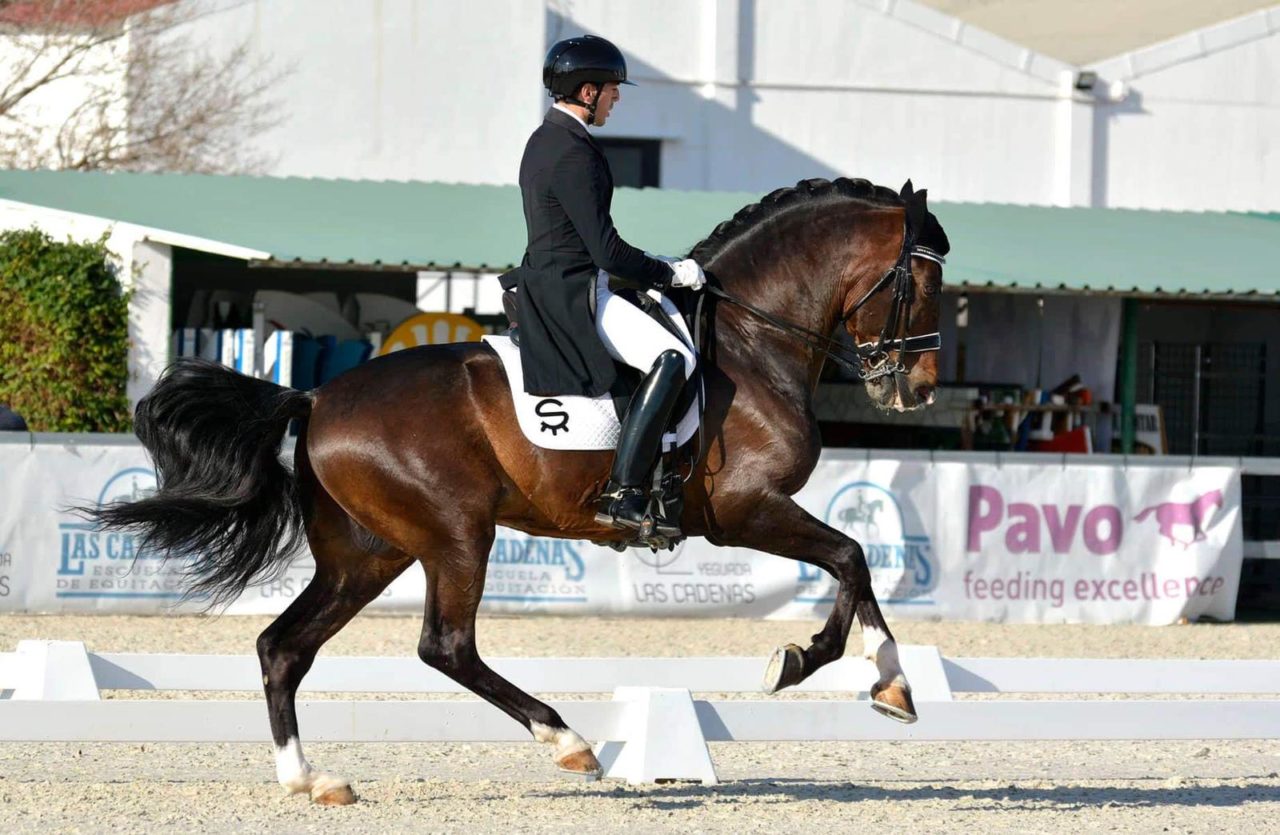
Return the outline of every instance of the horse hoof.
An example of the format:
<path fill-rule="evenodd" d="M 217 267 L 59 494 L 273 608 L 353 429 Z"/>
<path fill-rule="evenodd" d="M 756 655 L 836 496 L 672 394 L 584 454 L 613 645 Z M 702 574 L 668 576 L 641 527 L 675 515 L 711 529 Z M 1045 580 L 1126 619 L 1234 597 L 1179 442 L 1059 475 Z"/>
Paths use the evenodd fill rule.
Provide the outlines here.
<path fill-rule="evenodd" d="M 310 791 L 310 797 L 314 803 L 324 806 L 338 806 L 355 804 L 357 798 L 351 786 L 344 780 L 335 777 L 321 776 L 314 781 Z"/>
<path fill-rule="evenodd" d="M 592 750 L 588 749 L 567 754 L 562 758 L 556 760 L 556 764 L 560 770 L 569 773 L 591 777 L 600 777 L 602 769 Z"/>
<path fill-rule="evenodd" d="M 763 689 L 766 694 L 773 694 L 784 688 L 798 683 L 803 680 L 803 653 L 801 648 L 793 643 L 776 648 L 768 662 L 764 676 Z"/>
<path fill-rule="evenodd" d="M 872 700 L 871 705 L 878 713 L 905 724 L 910 724 L 916 722 L 918 718 L 909 689 L 897 684 L 881 685 L 877 683 L 872 689 L 871 694 Z"/>

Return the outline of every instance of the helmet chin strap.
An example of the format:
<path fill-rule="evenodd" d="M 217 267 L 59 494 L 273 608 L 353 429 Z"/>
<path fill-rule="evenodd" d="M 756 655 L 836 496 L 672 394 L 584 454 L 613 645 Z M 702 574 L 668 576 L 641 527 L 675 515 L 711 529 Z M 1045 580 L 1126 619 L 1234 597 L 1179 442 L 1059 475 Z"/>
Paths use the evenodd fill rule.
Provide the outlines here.
<path fill-rule="evenodd" d="M 575 97 L 566 96 L 563 100 L 569 103 L 583 107 L 588 111 L 587 125 L 595 125 L 596 108 L 603 90 L 603 85 L 596 84 L 593 82 L 586 82 L 595 86 L 597 90 L 597 94 L 594 100 L 589 103 Z"/>

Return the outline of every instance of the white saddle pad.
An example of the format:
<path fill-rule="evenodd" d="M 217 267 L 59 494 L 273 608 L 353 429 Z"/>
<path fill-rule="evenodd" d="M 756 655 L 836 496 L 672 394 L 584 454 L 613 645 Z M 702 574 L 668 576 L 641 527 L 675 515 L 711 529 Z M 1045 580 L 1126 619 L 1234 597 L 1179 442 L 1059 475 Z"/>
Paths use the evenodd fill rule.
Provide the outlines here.
<path fill-rule="evenodd" d="M 504 364 L 512 395 L 519 424 L 525 436 L 538 447 L 559 450 L 603 450 L 616 448 L 621 428 L 611 398 L 608 394 L 593 398 L 578 396 L 544 396 L 530 395 L 524 391 L 522 367 L 519 348 L 508 336 L 485 335 L 482 340 L 493 348 Z M 698 429 L 698 401 L 696 397 L 674 430 L 663 436 L 663 449 L 668 450 L 685 444 Z"/>

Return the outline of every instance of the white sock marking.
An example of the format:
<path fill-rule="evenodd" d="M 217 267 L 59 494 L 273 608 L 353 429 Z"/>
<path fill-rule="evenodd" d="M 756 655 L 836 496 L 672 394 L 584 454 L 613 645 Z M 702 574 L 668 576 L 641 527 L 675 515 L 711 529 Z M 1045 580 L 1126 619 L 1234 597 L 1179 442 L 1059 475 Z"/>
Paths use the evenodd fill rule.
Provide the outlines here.
<path fill-rule="evenodd" d="M 276 749 L 276 766 L 278 782 L 287 789 L 290 794 L 309 792 L 313 781 L 313 772 L 303 753 L 299 740 L 295 737 L 290 737 L 285 746 Z"/>
<path fill-rule="evenodd" d="M 539 722 L 531 722 L 531 731 L 535 739 L 540 742 L 553 744 L 555 750 L 554 757 L 557 762 L 572 754 L 591 749 L 590 745 L 575 732 L 569 729 L 554 729 Z"/>
<path fill-rule="evenodd" d="M 890 639 L 886 633 L 875 627 L 863 626 L 864 656 L 875 663 L 880 675 L 879 682 L 883 684 L 897 684 L 910 689 L 900 664 L 896 642 Z"/>

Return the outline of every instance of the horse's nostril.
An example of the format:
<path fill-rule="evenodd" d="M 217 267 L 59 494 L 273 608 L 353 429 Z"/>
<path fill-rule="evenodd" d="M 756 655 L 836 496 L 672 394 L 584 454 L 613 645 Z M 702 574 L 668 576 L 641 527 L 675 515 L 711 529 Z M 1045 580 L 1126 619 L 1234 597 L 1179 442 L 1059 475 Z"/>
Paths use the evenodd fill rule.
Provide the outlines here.
<path fill-rule="evenodd" d="M 915 394 L 920 402 L 930 402 L 934 392 L 934 387 L 927 384 L 923 384 L 915 387 Z"/>

